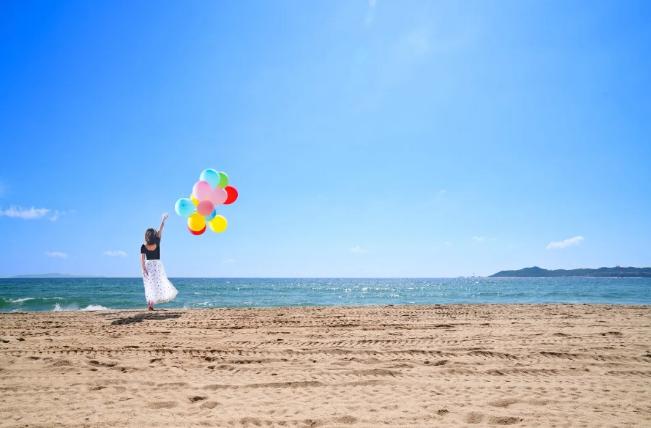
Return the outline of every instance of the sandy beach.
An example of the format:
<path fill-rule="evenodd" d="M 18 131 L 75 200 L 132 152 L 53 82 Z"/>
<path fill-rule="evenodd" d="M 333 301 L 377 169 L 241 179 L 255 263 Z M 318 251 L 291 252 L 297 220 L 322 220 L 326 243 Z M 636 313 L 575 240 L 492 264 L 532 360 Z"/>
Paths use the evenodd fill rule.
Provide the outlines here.
<path fill-rule="evenodd" d="M 356 308 L 311 308 L 172 310 L 150 313 L 134 311 L 0 314 L 0 426 L 360 426 L 492 426 L 497 425 L 598 427 L 651 426 L 651 307 L 645 306 L 559 305 L 437 305 L 433 306 L 391 306 Z"/>

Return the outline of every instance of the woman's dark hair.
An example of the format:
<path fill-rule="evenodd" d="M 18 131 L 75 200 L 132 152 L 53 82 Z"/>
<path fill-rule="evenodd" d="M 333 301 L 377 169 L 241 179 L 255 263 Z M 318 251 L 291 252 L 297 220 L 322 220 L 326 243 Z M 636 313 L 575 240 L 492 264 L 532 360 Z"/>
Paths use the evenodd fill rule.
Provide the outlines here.
<path fill-rule="evenodd" d="M 157 243 L 157 237 L 156 230 L 152 228 L 148 228 L 145 233 L 145 242 L 149 245 Z"/>

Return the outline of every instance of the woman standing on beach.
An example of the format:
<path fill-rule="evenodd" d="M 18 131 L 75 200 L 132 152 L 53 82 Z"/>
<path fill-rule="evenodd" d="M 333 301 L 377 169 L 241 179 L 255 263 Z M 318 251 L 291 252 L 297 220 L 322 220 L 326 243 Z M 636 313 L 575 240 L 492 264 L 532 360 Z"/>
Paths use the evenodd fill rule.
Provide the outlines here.
<path fill-rule="evenodd" d="M 178 291 L 168 279 L 166 275 L 164 267 L 160 259 L 160 243 L 165 222 L 168 217 L 168 213 L 163 213 L 160 227 L 158 231 L 152 228 L 147 229 L 145 233 L 145 242 L 141 247 L 141 261 L 146 301 L 150 311 L 154 311 L 154 304 L 165 303 L 173 300 L 176 296 Z"/>

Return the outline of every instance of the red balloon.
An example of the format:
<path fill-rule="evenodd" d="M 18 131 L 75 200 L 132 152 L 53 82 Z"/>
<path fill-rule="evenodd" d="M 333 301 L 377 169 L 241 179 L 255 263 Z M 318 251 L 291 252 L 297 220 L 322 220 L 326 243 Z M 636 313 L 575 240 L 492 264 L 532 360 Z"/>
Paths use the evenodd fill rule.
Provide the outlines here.
<path fill-rule="evenodd" d="M 205 227 L 198 231 L 195 231 L 191 230 L 188 226 L 188 230 L 194 235 L 200 235 L 204 233 L 206 229 L 206 226 L 203 226 Z"/>
<path fill-rule="evenodd" d="M 236 188 L 232 186 L 228 185 L 224 189 L 227 193 L 227 198 L 224 203 L 226 205 L 233 204 L 231 203 L 235 202 L 238 197 L 238 192 Z"/>

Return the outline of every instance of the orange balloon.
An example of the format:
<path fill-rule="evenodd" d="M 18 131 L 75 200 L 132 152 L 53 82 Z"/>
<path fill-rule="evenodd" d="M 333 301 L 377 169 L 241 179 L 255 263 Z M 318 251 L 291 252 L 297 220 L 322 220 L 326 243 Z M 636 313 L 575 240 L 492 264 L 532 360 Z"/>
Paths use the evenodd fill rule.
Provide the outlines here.
<path fill-rule="evenodd" d="M 187 221 L 187 225 L 190 229 L 191 230 L 195 231 L 199 231 L 205 228 L 206 226 L 206 222 L 204 216 L 196 212 L 195 212 L 188 217 Z"/>

